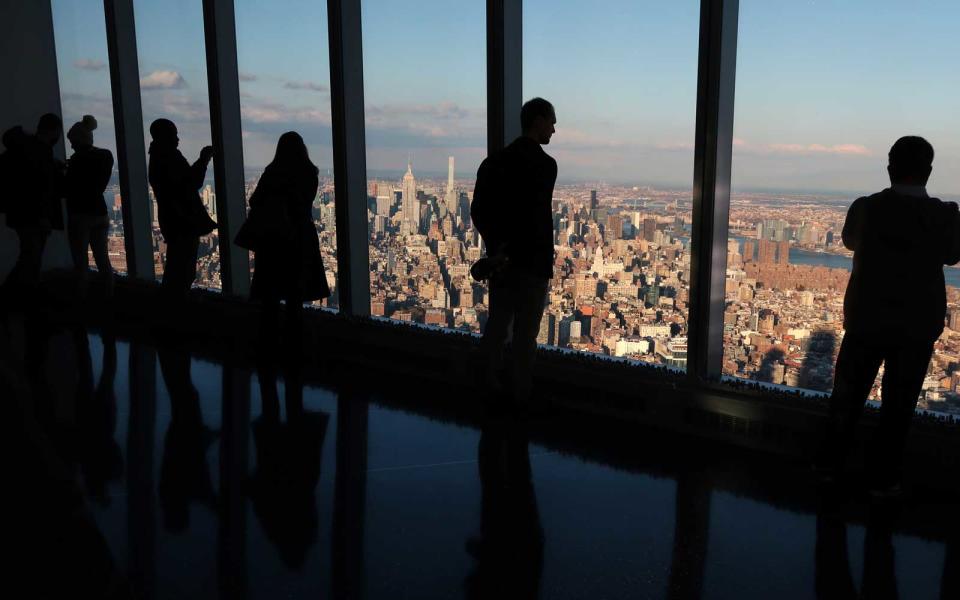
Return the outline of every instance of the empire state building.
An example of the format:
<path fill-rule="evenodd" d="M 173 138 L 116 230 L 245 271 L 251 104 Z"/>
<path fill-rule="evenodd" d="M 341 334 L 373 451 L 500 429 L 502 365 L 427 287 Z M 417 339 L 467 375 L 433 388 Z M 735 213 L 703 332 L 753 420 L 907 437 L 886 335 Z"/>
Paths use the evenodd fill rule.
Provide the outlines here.
<path fill-rule="evenodd" d="M 402 206 L 402 228 L 405 233 L 418 233 L 420 228 L 420 209 L 419 202 L 416 191 L 416 181 L 412 172 L 412 163 L 408 160 L 408 169 L 403 178 L 402 183 L 402 194 L 401 198 Z"/>

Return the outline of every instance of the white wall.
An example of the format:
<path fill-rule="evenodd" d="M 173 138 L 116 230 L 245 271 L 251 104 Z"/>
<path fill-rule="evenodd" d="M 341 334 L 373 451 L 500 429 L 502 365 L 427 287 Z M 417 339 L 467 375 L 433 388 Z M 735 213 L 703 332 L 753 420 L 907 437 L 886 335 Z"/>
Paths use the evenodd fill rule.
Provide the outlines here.
<path fill-rule="evenodd" d="M 0 107 L 0 133 L 15 125 L 22 125 L 26 131 L 33 132 L 40 116 L 48 111 L 60 115 L 61 110 L 52 16 L 50 0 L 0 0 L 0 21 L 3 25 L 4 32 L 0 39 Z M 18 250 L 16 234 L 5 225 L 5 217 L 0 214 L 0 281 L 4 280 L 14 264 Z M 44 269 L 70 266 L 70 256 L 64 232 L 56 232 L 49 238 L 44 257 Z M 65 153 L 62 139 L 57 152 L 61 159 Z"/>

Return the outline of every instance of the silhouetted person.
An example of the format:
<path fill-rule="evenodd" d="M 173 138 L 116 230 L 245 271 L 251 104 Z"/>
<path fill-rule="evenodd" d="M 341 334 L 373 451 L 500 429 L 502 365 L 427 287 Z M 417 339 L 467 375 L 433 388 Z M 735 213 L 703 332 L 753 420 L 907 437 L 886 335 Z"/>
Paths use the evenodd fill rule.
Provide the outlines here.
<path fill-rule="evenodd" d="M 16 125 L 3 132 L 2 141 L 4 149 L 0 156 L 0 213 L 6 214 L 10 203 L 20 200 L 19 188 L 22 169 L 23 151 L 27 136 L 21 125 Z"/>
<path fill-rule="evenodd" d="M 165 528 L 176 533 L 185 530 L 189 523 L 190 503 L 197 502 L 214 509 L 216 499 L 208 468 L 206 455 L 209 447 L 216 440 L 216 433 L 203 423 L 198 393 L 191 380 L 190 367 L 191 358 L 188 351 L 160 346 L 158 350 L 160 369 L 169 394 L 171 417 L 165 439 L 158 486 L 158 492 Z"/>
<path fill-rule="evenodd" d="M 481 489 L 481 522 L 479 538 L 468 540 L 467 549 L 476 560 L 476 566 L 465 582 L 465 595 L 466 599 L 507 598 L 538 598 L 543 567 L 544 540 L 529 457 L 529 441 L 525 424 L 511 415 L 503 417 L 489 417 L 483 427 L 478 449 L 478 458 Z"/>
<path fill-rule="evenodd" d="M 899 494 L 902 454 L 934 344 L 945 325 L 946 301 L 943 266 L 960 261 L 960 221 L 957 204 L 928 197 L 925 187 L 932 170 L 933 147 L 921 137 L 902 137 L 892 147 L 889 154 L 890 187 L 874 195 L 857 199 L 849 208 L 843 231 L 843 244 L 854 252 L 853 268 L 844 301 L 844 326 L 846 330 L 838 356 L 825 442 L 818 457 L 818 467 L 828 474 L 840 472 L 852 445 L 857 422 L 881 363 L 885 365 L 878 427 L 869 454 L 871 489 L 876 495 Z M 896 274 L 910 273 L 909 291 L 896 284 Z"/>
<path fill-rule="evenodd" d="M 501 387 L 498 380 L 503 361 L 502 352 L 512 326 L 512 396 L 522 403 L 530 399 L 532 391 L 532 368 L 541 318 L 545 307 L 549 282 L 553 274 L 554 249 L 552 199 L 557 173 L 557 162 L 540 147 L 549 143 L 555 129 L 556 117 L 553 105 L 541 98 L 535 98 L 522 105 L 521 114 L 522 134 L 494 158 L 503 174 L 503 181 L 488 215 L 478 214 L 472 217 L 487 246 L 487 253 L 497 265 L 489 280 L 490 312 L 484 331 L 483 344 L 487 360 L 487 382 L 495 390 Z"/>
<path fill-rule="evenodd" d="M 200 237 L 210 233 L 217 226 L 207 213 L 199 195 L 213 151 L 211 146 L 204 147 L 195 163 L 191 166 L 178 149 L 179 141 L 177 127 L 168 119 L 157 119 L 149 126 L 152 139 L 149 151 L 149 181 L 156 199 L 159 226 L 166 245 L 166 259 L 162 283 L 163 290 L 173 296 L 182 297 L 188 292 L 196 276 L 196 265 Z"/>
<path fill-rule="evenodd" d="M 303 139 L 296 132 L 287 132 L 280 137 L 274 159 L 266 168 L 249 200 L 250 214 L 244 230 L 258 232 L 252 245 L 255 255 L 255 268 L 250 297 L 262 301 L 261 340 L 265 343 L 263 351 L 272 352 L 279 333 L 279 308 L 281 300 L 286 301 L 286 349 L 294 354 L 293 360 L 300 360 L 303 302 L 325 298 L 330 295 L 316 229 L 312 216 L 312 207 L 318 188 L 318 168 L 311 162 Z"/>
<path fill-rule="evenodd" d="M 253 424 L 253 436 L 256 447 L 257 465 L 248 485 L 253 509 L 267 536 L 276 546 L 283 561 L 289 568 L 298 569 L 303 567 L 308 550 L 317 541 L 319 529 L 318 506 L 314 491 L 320 479 L 321 453 L 329 418 L 327 414 L 303 410 L 303 383 L 298 377 L 287 377 L 285 386 L 286 422 L 281 421 L 276 375 L 268 368 L 262 368 L 258 370 L 262 403 L 262 414 Z"/>
<path fill-rule="evenodd" d="M 74 152 L 67 163 L 65 182 L 65 192 L 68 221 L 68 234 L 73 262 L 79 278 L 80 295 L 85 295 L 88 272 L 88 246 L 92 250 L 99 274 L 103 281 L 107 297 L 113 296 L 113 270 L 108 256 L 107 239 L 110 224 L 104 192 L 112 174 L 114 159 L 111 151 L 93 146 L 93 132 L 97 126 L 97 120 L 91 115 L 85 115 L 82 120 L 74 124 L 66 134 Z"/>
<path fill-rule="evenodd" d="M 63 163 L 54 157 L 54 147 L 60 138 L 63 124 L 57 115 L 48 113 L 40 117 L 35 135 L 19 137 L 14 135 L 16 151 L 9 158 L 13 165 L 7 181 L 2 183 L 9 193 L 6 205 L 8 227 L 14 229 L 19 239 L 19 254 L 15 265 L 4 285 L 5 291 L 16 288 L 28 293 L 34 290 L 39 282 L 43 253 L 48 237 L 53 229 L 63 230 L 63 221 L 60 200 L 62 191 Z"/>

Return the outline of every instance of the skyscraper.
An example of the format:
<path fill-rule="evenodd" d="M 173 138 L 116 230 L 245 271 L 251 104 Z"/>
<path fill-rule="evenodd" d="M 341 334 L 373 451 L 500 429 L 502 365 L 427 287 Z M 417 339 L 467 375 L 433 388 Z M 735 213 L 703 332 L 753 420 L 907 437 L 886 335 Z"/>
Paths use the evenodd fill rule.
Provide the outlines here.
<path fill-rule="evenodd" d="M 790 245 L 789 241 L 786 240 L 778 242 L 778 264 L 789 264 L 789 255 Z"/>
<path fill-rule="evenodd" d="M 452 215 L 456 215 L 458 201 L 456 192 L 454 186 L 454 166 L 455 160 L 453 156 L 448 157 L 448 178 L 445 198 L 445 202 L 448 212 Z"/>
<path fill-rule="evenodd" d="M 754 258 L 754 251 L 755 245 L 754 241 L 748 239 L 744 241 L 742 257 L 744 262 L 752 262 Z"/>
<path fill-rule="evenodd" d="M 776 252 L 777 248 L 777 243 L 771 240 L 762 239 L 759 243 L 758 262 L 761 264 L 771 264 L 775 263 Z"/>
<path fill-rule="evenodd" d="M 598 207 L 597 190 L 590 190 L 590 209 L 595 211 Z"/>
<path fill-rule="evenodd" d="M 405 232 L 410 233 L 418 233 L 420 228 L 420 203 L 417 197 L 416 188 L 416 181 L 412 172 L 412 162 L 408 161 L 408 169 L 402 180 L 402 221 Z"/>
<path fill-rule="evenodd" d="M 656 219 L 652 218 L 646 218 L 643 222 L 643 236 L 645 240 L 649 241 L 653 241 L 656 230 Z"/>

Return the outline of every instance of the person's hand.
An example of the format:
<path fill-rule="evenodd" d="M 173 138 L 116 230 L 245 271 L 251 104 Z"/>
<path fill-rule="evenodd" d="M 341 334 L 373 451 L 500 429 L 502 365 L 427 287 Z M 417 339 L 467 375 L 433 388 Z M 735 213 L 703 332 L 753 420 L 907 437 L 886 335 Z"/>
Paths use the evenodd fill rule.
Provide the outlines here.
<path fill-rule="evenodd" d="M 200 159 L 204 162 L 209 162 L 214 154 L 214 150 L 213 147 L 208 145 L 208 146 L 203 147 L 200 153 Z"/>

